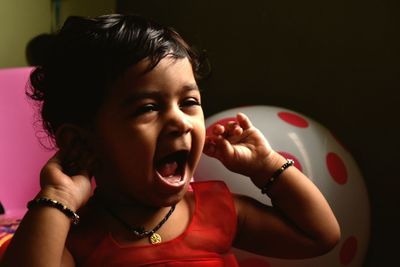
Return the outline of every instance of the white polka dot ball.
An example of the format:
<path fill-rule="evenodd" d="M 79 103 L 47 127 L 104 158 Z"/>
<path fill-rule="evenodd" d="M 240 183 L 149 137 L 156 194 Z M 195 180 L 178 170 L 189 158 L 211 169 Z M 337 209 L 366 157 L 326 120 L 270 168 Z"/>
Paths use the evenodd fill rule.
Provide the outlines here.
<path fill-rule="evenodd" d="M 361 172 L 351 154 L 328 129 L 315 121 L 297 112 L 280 107 L 266 106 L 248 106 L 227 110 L 213 115 L 206 119 L 206 126 L 208 130 L 216 123 L 224 124 L 228 121 L 233 120 L 238 112 L 246 114 L 257 128 L 262 132 L 275 150 L 284 156 L 295 161 L 295 166 L 308 176 L 322 192 L 332 208 L 340 223 L 342 236 L 340 243 L 331 251 L 325 255 L 309 259 L 299 260 L 285 260 L 258 256 L 241 250 L 234 249 L 241 267 L 299 267 L 322 266 L 326 267 L 343 266 L 362 266 L 368 246 L 370 226 L 370 210 L 367 190 Z M 248 195 L 266 204 L 271 204 L 269 198 L 258 190 L 247 177 L 229 171 L 217 160 L 203 155 L 194 177 L 194 181 L 215 180 L 223 180 L 228 186 L 232 192 Z"/>

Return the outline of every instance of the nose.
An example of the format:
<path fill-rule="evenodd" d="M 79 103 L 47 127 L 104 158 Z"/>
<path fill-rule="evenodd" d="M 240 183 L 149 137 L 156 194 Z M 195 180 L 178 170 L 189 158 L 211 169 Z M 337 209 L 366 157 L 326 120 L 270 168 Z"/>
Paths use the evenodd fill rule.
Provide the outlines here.
<path fill-rule="evenodd" d="M 165 126 L 165 132 L 169 134 L 170 135 L 178 136 L 186 134 L 192 131 L 193 129 L 193 124 L 191 123 L 190 116 L 185 113 L 177 107 L 170 110 L 167 115 L 167 118 Z"/>

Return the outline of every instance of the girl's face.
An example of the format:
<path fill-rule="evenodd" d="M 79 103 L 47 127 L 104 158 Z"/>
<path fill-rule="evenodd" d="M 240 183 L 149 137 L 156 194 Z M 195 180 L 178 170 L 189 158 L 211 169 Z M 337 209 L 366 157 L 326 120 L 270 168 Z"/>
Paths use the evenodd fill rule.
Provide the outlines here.
<path fill-rule="evenodd" d="M 167 56 L 150 72 L 145 72 L 148 62 L 144 60 L 133 66 L 119 79 L 100 110 L 96 126 L 95 137 L 96 152 L 99 161 L 99 165 L 96 175 L 96 181 L 100 189 L 114 196 L 122 196 L 121 200 L 153 206 L 169 206 L 179 201 L 186 192 L 202 152 L 205 136 L 205 129 L 203 112 L 201 106 L 200 93 L 196 83 L 190 62 L 187 58 L 177 59 Z"/>

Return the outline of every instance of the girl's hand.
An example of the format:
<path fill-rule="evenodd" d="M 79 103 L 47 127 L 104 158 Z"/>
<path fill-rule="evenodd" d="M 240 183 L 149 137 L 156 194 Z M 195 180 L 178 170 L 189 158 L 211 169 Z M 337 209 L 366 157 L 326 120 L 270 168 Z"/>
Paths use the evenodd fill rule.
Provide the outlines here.
<path fill-rule="evenodd" d="M 91 182 L 90 180 L 91 176 L 89 172 L 86 168 L 75 166 L 65 167 L 72 164 L 66 164 L 66 156 L 59 150 L 44 166 L 41 171 L 40 178 L 41 190 L 38 197 L 47 197 L 58 201 L 75 211 L 82 207 L 88 200 L 91 194 Z"/>
<path fill-rule="evenodd" d="M 229 122 L 225 125 L 217 124 L 213 127 L 211 135 L 206 137 L 204 152 L 207 155 L 218 159 L 231 171 L 247 176 L 251 177 L 254 183 L 259 186 L 263 186 L 266 178 L 270 177 L 286 160 L 273 150 L 263 134 L 256 128 L 252 124 L 248 117 L 242 113 L 238 113 L 236 117 L 236 121 Z"/>

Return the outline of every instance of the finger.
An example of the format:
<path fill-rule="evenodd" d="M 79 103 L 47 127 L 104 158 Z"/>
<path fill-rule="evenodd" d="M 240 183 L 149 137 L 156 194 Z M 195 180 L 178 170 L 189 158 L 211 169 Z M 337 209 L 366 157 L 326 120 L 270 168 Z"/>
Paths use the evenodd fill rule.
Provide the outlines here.
<path fill-rule="evenodd" d="M 65 149 L 62 149 L 60 153 L 62 156 L 60 157 L 62 168 L 65 174 L 70 176 L 82 174 L 90 176 L 94 165 L 94 157 L 92 151 L 84 143 L 80 142 L 74 142 L 73 144 Z"/>
<path fill-rule="evenodd" d="M 218 136 L 218 135 L 222 135 L 225 131 L 225 127 L 224 126 L 220 124 L 216 124 L 215 126 L 214 124 L 212 131 L 211 131 L 213 135 Z"/>
<path fill-rule="evenodd" d="M 225 127 L 228 129 L 232 129 L 236 127 L 237 125 L 238 127 L 238 123 L 235 121 L 229 121 L 227 122 Z"/>
<path fill-rule="evenodd" d="M 233 149 L 229 141 L 221 136 L 217 138 L 207 138 L 205 144 L 203 151 L 206 155 L 216 158 L 223 162 L 225 160 L 224 159 L 228 158 L 231 153 L 233 153 Z"/>
<path fill-rule="evenodd" d="M 238 113 L 237 116 L 237 120 L 239 124 L 243 129 L 244 130 L 246 130 L 252 127 L 253 127 L 253 125 L 249 118 L 243 113 Z"/>
<path fill-rule="evenodd" d="M 81 169 L 83 170 L 78 171 L 76 174 L 71 176 L 71 179 L 75 181 L 81 180 L 79 179 L 83 177 L 84 177 L 84 181 L 89 180 L 89 182 L 92 177 L 91 173 L 87 170 L 85 169 Z"/>
<path fill-rule="evenodd" d="M 225 132 L 227 132 L 232 133 L 234 130 L 235 129 L 238 127 L 239 127 L 239 126 L 238 122 L 234 121 L 230 121 L 226 123 L 225 128 Z"/>
<path fill-rule="evenodd" d="M 62 163 L 63 159 L 62 161 L 63 156 L 61 151 L 57 151 L 47 162 L 44 167 L 45 168 L 55 169 L 61 171 L 63 170 Z"/>
<path fill-rule="evenodd" d="M 230 142 L 226 139 L 221 139 L 217 144 L 217 158 L 221 161 L 223 162 L 233 154 L 233 148 Z"/>
<path fill-rule="evenodd" d="M 234 121 L 233 122 L 229 122 L 227 126 L 227 132 L 226 130 L 227 136 L 238 136 L 242 134 L 243 133 L 243 129 L 239 124 L 238 122 Z"/>
<path fill-rule="evenodd" d="M 74 161 L 76 162 L 78 172 L 82 170 L 86 170 L 90 172 L 91 169 L 94 164 L 95 159 L 94 158 L 93 153 L 87 149 L 81 149 L 79 154 L 75 159 Z"/>
<path fill-rule="evenodd" d="M 206 138 L 203 150 L 203 152 L 207 155 L 211 157 L 215 157 L 214 156 L 216 152 L 216 143 L 210 138 Z"/>

